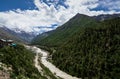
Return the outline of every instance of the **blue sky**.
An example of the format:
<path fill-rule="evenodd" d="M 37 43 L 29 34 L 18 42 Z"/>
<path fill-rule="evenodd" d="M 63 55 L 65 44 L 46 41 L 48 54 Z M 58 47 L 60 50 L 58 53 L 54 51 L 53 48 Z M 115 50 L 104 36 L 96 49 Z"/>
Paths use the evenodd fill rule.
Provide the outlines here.
<path fill-rule="evenodd" d="M 98 2 L 98 6 L 90 10 L 100 11 L 101 10 L 107 11 L 116 10 L 114 11 L 119 12 L 120 10 L 120 0 L 99 0 Z"/>
<path fill-rule="evenodd" d="M 57 9 L 59 9 L 59 6 L 64 6 L 62 7 L 68 8 L 68 4 L 67 6 L 65 3 L 66 0 L 48 0 L 50 1 L 46 0 L 40 0 L 45 3 L 49 6 L 52 6 L 50 5 L 54 4 L 54 7 Z"/>
<path fill-rule="evenodd" d="M 27 9 L 32 10 L 36 9 L 37 11 L 37 8 L 34 3 L 34 0 L 1 0 L 0 3 L 0 12 L 12 10 L 15 10 L 19 8 L 19 9 L 24 10 L 29 10 Z M 54 4 L 54 6 L 57 10 L 59 7 L 60 6 L 64 6 L 66 8 L 69 6 L 64 4 L 66 3 L 63 3 L 67 0 L 59 0 L 56 4 L 56 1 L 54 0 L 48 0 L 50 1 L 46 0 L 41 0 L 41 2 L 43 2 L 47 4 L 49 6 L 50 6 Z"/>
<path fill-rule="evenodd" d="M 30 32 L 36 32 L 43 33 L 41 32 L 52 30 L 59 26 L 60 26 L 66 22 L 71 18 L 77 14 L 78 13 L 84 14 L 86 15 L 93 16 L 103 14 L 109 14 L 120 13 L 120 0 L 0 0 L 0 26 L 5 26 L 11 29 L 19 29 L 23 31 Z M 37 28 L 38 27 L 40 28 Z"/>
<path fill-rule="evenodd" d="M 31 10 L 36 9 L 36 5 L 35 7 L 33 0 L 0 0 L 0 11 L 5 11 L 14 10 L 20 8 L 21 10 L 25 10 L 30 9 Z"/>
<path fill-rule="evenodd" d="M 19 9 L 24 10 L 29 10 L 27 9 L 32 10 L 37 9 L 37 8 L 34 3 L 34 0 L 1 0 L 0 3 L 0 12 L 4 11 L 15 10 L 19 8 Z M 99 10 L 109 11 L 110 10 L 109 7 L 114 7 L 115 6 L 119 8 L 114 8 L 114 10 L 119 11 L 120 11 L 120 7 L 117 6 L 120 4 L 120 0 L 98 0 L 97 2 L 99 3 L 98 6 L 90 10 L 100 11 Z M 40 0 L 40 1 L 45 3 L 49 6 L 54 5 L 54 6 L 57 10 L 59 7 L 59 6 L 63 6 L 63 7 L 67 8 L 70 6 L 65 4 L 66 0 Z M 89 2 L 90 0 L 87 1 Z M 57 3 L 55 2 L 58 1 Z"/>

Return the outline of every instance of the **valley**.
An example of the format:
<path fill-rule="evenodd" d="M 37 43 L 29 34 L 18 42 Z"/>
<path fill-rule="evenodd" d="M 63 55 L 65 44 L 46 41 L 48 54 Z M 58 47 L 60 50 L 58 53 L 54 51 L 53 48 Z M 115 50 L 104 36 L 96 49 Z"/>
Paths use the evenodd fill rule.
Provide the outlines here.
<path fill-rule="evenodd" d="M 83 79 L 107 79 L 115 78 L 119 79 L 120 76 L 119 75 L 120 73 L 118 73 L 120 68 L 119 66 L 120 50 L 120 18 L 118 17 L 108 19 L 101 21 L 97 21 L 94 19 L 88 16 L 82 15 L 77 14 L 77 15 L 68 21 L 68 22 L 52 31 L 45 33 L 49 35 L 45 36 L 42 34 L 37 37 L 36 38 L 36 39 L 33 39 L 33 45 L 34 44 L 40 45 L 40 47 L 44 46 L 43 49 L 46 49 L 51 52 L 51 59 L 50 61 L 60 69 L 69 74 Z M 34 42 L 34 40 L 35 40 L 37 41 Z M 43 35 L 43 39 L 42 37 Z M 114 65 L 113 63 L 114 61 Z"/>
<path fill-rule="evenodd" d="M 16 45 L 15 46 L 7 45 L 1 46 L 0 51 L 0 62 L 11 68 L 11 70 L 5 72 L 8 72 L 9 77 L 13 79 L 17 78 L 20 79 L 119 79 L 120 75 L 119 71 L 120 69 L 119 63 L 120 57 L 120 17 L 112 16 L 109 15 L 107 20 L 105 16 L 100 16 L 103 18 L 105 17 L 104 21 L 101 18 L 95 17 L 94 18 L 86 15 L 78 14 L 72 18 L 67 22 L 61 26 L 60 26 L 54 30 L 37 35 L 31 42 L 27 42 L 21 38 L 20 37 L 20 36 L 13 31 L 7 29 L 7 31 L 3 28 L 0 29 L 1 31 L 0 37 L 6 39 L 13 39 Z M 24 33 L 20 34 L 28 41 L 29 34 L 26 34 L 22 35 Z M 3 72 L 4 68 L 0 67 L 1 72 Z M 1 45 L 3 44 L 1 41 Z"/>
<path fill-rule="evenodd" d="M 37 58 L 39 58 L 39 55 L 38 54 L 41 54 L 41 57 L 40 57 L 41 59 L 40 59 L 41 63 L 51 71 L 53 75 L 57 76 L 59 78 L 59 77 L 63 79 L 78 79 L 79 78 L 73 77 L 69 75 L 66 73 L 60 70 L 61 70 L 54 66 L 53 64 L 48 61 L 47 59 L 48 56 L 47 56 L 48 52 L 45 51 L 41 49 L 38 48 L 33 46 L 33 45 L 32 50 L 34 50 L 36 53 L 37 54 Z M 38 68 L 38 70 L 41 70 L 40 66 L 38 65 L 36 67 Z M 35 62 L 38 63 L 38 60 Z M 80 79 L 80 78 L 79 79 Z"/>
<path fill-rule="evenodd" d="M 120 79 L 120 0 L 0 0 L 0 79 Z"/>

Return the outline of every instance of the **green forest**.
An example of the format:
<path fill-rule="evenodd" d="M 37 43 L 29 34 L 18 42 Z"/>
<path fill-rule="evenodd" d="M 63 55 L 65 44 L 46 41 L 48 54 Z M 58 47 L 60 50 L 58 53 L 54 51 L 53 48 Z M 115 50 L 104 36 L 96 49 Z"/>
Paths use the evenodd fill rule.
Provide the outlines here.
<path fill-rule="evenodd" d="M 41 75 L 37 69 L 38 68 L 35 68 L 34 64 L 34 60 L 33 62 L 35 55 L 35 54 L 31 52 L 32 51 L 26 49 L 24 46 L 17 44 L 17 46 L 15 47 L 5 46 L 7 47 L 0 48 L 0 62 L 1 62 L 7 65 L 7 66 L 12 68 L 12 72 L 10 73 L 11 79 L 17 79 L 15 78 L 20 79 L 48 79 L 45 77 L 41 76 Z"/>
<path fill-rule="evenodd" d="M 57 48 L 55 53 L 53 53 L 52 58 L 52 63 L 54 63 L 57 67 L 66 72 L 74 76 L 81 77 L 79 78 L 86 79 L 120 79 L 120 18 L 114 18 L 116 19 L 107 20 L 100 22 L 100 25 L 93 27 L 94 25 L 91 26 L 90 24 L 85 28 L 84 28 L 82 32 L 80 31 L 75 33 L 68 41 L 64 42 L 61 46 Z"/>
<path fill-rule="evenodd" d="M 72 18 L 66 23 L 52 31 L 38 35 L 34 40 L 33 38 L 32 44 L 39 45 L 39 47 L 44 49 L 50 52 L 50 57 L 52 57 L 52 59 L 50 61 L 57 66 L 57 67 L 71 75 L 79 77 L 83 79 L 120 79 L 120 17 L 116 18 L 113 17 L 113 18 L 100 21 L 94 19 L 90 17 L 85 15 L 78 14 Z"/>

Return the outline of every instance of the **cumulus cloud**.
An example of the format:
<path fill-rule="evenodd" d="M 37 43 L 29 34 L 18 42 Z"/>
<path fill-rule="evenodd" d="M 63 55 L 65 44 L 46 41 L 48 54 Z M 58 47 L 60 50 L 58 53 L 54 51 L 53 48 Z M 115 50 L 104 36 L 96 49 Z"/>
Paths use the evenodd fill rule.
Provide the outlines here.
<path fill-rule="evenodd" d="M 51 27 L 53 24 L 57 24 L 58 26 L 61 25 L 67 21 L 76 14 L 79 13 L 88 15 L 93 16 L 93 15 L 106 14 L 111 14 L 116 13 L 115 9 L 120 9 L 120 6 L 118 5 L 119 1 L 114 2 L 112 1 L 114 3 L 108 3 L 110 4 L 106 5 L 107 1 L 106 3 L 107 0 L 105 2 L 101 0 L 102 1 L 96 0 L 66 0 L 65 5 L 69 5 L 68 6 L 67 8 L 63 6 L 59 5 L 57 6 L 60 8 L 56 9 L 54 4 L 50 3 L 52 4 L 49 6 L 45 3 L 42 1 L 38 0 L 34 0 L 34 3 L 38 9 L 39 10 L 25 10 L 23 11 L 19 9 L 12 11 L 4 12 L 0 12 L 0 24 L 3 25 L 7 26 L 8 28 L 13 29 L 17 28 L 27 32 L 38 32 L 42 33 L 42 32 L 51 30 L 55 28 Z M 89 10 L 97 7 L 101 5 L 104 5 L 104 7 L 108 6 L 109 11 L 99 10 L 100 11 L 91 10 L 93 11 Z M 53 0 L 57 2 L 59 1 L 57 0 Z M 116 4 L 117 6 L 117 7 L 113 5 Z M 42 28 L 37 28 L 35 27 L 39 27 L 38 26 Z"/>

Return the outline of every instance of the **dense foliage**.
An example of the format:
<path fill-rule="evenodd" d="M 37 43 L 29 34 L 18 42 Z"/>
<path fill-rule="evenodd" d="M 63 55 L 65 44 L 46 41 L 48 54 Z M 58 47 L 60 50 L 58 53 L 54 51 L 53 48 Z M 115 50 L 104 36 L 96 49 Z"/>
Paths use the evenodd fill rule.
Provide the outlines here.
<path fill-rule="evenodd" d="M 51 52 L 51 51 L 55 49 L 57 51 L 55 52 L 54 50 L 52 57 L 52 62 L 58 67 L 62 70 L 74 76 L 90 79 L 120 79 L 120 36 L 120 18 L 113 19 L 109 20 L 101 21 L 96 21 L 92 18 L 88 16 L 80 15 L 78 14 L 63 25 L 59 27 L 55 30 L 44 34 L 42 36 L 40 35 L 36 38 L 33 40 L 33 44 L 36 44 L 48 46 L 49 48 L 43 47 L 46 49 Z M 51 45 L 52 47 L 54 49 L 51 49 Z"/>
<path fill-rule="evenodd" d="M 78 32 L 66 42 L 61 46 L 59 47 L 55 53 L 53 53 L 52 60 L 53 58 L 53 63 L 62 70 L 72 75 L 79 77 L 93 79 L 120 79 L 120 18 L 116 18 L 116 19 L 107 20 L 101 23 L 100 26 L 92 27 L 89 25 L 91 27 L 86 27 L 83 32 Z"/>
<path fill-rule="evenodd" d="M 32 79 L 48 79 L 46 78 L 41 76 L 41 75 L 35 67 L 34 64 L 34 60 L 33 62 L 34 58 L 34 53 L 33 53 L 30 51 L 26 49 L 25 48 L 25 47 L 21 45 L 17 45 L 16 47 L 11 47 L 7 46 L 9 47 L 0 48 L 0 62 L 1 62 L 7 65 L 8 66 L 12 67 L 12 71 L 11 76 L 12 79 L 16 79 L 17 76 L 17 79 L 29 79 L 27 78 Z"/>

